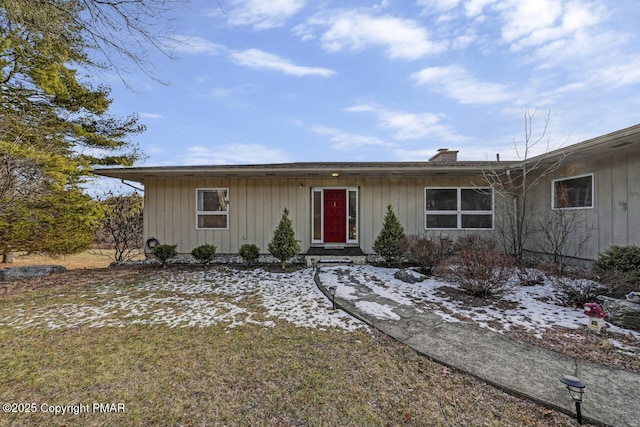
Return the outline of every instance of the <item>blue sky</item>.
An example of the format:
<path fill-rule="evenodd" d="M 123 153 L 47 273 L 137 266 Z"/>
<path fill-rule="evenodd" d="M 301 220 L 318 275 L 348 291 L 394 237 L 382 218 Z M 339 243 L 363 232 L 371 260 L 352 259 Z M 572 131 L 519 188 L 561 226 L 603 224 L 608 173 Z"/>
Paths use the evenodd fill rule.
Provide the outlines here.
<path fill-rule="evenodd" d="M 534 134 L 541 130 L 550 112 L 548 138 L 553 149 L 640 123 L 640 6 L 636 0 L 431 0 L 399 1 L 220 0 L 222 10 L 214 0 L 194 0 L 175 12 L 171 44 L 176 60 L 158 54 L 148 59 L 155 65 L 154 75 L 170 84 L 164 85 L 132 69 L 125 79 L 136 92 L 129 90 L 116 78 L 111 78 L 113 112 L 118 115 L 138 114 L 148 131 L 134 138 L 149 157 L 141 166 L 263 163 L 307 161 L 427 161 L 440 147 L 459 150 L 459 160 L 492 160 L 498 152 L 502 159 L 515 159 L 514 142 L 524 140 L 524 111 L 538 109 L 533 122 Z"/>

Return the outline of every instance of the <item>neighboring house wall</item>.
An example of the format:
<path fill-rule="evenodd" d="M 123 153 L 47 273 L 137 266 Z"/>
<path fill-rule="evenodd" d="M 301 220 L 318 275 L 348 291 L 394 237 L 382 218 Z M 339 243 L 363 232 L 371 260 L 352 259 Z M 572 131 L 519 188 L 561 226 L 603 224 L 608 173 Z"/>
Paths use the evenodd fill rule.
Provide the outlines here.
<path fill-rule="evenodd" d="M 366 177 L 312 178 L 280 178 L 276 177 L 254 178 L 160 178 L 146 177 L 145 182 L 145 209 L 144 222 L 146 238 L 154 237 L 164 244 L 177 244 L 179 253 L 189 253 L 193 248 L 203 244 L 215 244 L 218 253 L 237 253 L 243 243 L 255 243 L 263 253 L 268 253 L 267 246 L 281 217 L 283 208 L 289 209 L 295 231 L 303 252 L 311 246 L 311 187 L 359 188 L 359 245 L 365 253 L 373 253 L 372 245 L 380 231 L 387 205 L 391 204 L 406 233 L 425 233 L 425 187 L 464 187 L 485 186 L 481 177 L 463 177 L 431 175 L 423 177 L 408 177 L 372 178 Z M 229 188 L 229 227 L 225 230 L 196 230 L 196 188 Z M 433 236 L 444 236 L 453 239 L 470 231 L 456 230 L 428 231 Z M 492 231 L 473 231 L 479 233 L 492 233 Z"/>
<path fill-rule="evenodd" d="M 572 241 L 568 249 L 568 255 L 574 255 L 576 243 L 583 239 L 584 233 L 590 233 L 591 237 L 575 257 L 594 260 L 611 245 L 640 245 L 640 149 L 633 148 L 610 155 L 605 152 L 575 161 L 568 157 L 554 174 L 544 178 L 531 194 L 529 207 L 534 218 L 542 218 L 552 212 L 553 180 L 593 174 L 593 208 L 570 210 L 576 216 L 576 220 L 581 223 L 581 231 Z M 535 251 L 544 251 L 542 236 L 539 234 L 530 240 L 527 249 Z"/>

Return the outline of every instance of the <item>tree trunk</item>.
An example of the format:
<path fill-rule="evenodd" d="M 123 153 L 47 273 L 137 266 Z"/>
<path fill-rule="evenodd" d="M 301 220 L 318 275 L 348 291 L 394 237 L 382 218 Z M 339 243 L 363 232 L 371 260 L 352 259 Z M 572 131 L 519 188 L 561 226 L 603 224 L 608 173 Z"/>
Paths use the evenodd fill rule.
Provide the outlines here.
<path fill-rule="evenodd" d="M 10 251 L 5 251 L 7 252 L 3 252 L 2 257 L 2 263 L 13 263 L 14 261 L 14 253 Z"/>

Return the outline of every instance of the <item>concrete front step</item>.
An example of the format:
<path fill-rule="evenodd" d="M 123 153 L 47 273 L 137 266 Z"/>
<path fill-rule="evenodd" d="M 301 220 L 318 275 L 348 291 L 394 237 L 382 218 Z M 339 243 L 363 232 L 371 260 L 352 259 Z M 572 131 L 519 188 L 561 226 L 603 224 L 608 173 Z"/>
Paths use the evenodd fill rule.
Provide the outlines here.
<path fill-rule="evenodd" d="M 305 255 L 305 264 L 307 267 L 318 266 L 328 266 L 351 265 L 362 265 L 366 264 L 366 255 L 360 255 L 348 256 L 346 255 L 342 256 L 330 255 Z"/>

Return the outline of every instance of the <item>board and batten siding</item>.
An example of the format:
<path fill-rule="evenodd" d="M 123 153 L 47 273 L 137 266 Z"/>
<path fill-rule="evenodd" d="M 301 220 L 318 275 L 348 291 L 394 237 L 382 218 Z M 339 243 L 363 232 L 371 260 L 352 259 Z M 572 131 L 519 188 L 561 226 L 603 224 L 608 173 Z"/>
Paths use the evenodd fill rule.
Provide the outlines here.
<path fill-rule="evenodd" d="M 623 153 L 615 155 L 605 155 L 599 156 L 596 165 L 596 175 L 595 179 L 597 192 L 596 205 L 598 212 L 598 231 L 597 236 L 599 252 L 602 252 L 612 245 L 635 245 L 640 246 L 640 150 L 629 150 Z"/>
<path fill-rule="evenodd" d="M 552 185 L 553 180 L 589 174 L 593 174 L 593 182 L 594 188 L 592 209 L 580 209 L 575 211 L 580 222 L 582 236 L 590 233 L 590 238 L 575 257 L 592 260 L 612 245 L 640 245 L 640 149 L 622 151 L 612 154 L 602 153 L 595 158 L 578 161 L 566 160 L 556 172 L 542 180 L 532 192 L 529 202 L 532 215 L 551 211 Z M 526 248 L 539 252 L 544 250 L 542 234 L 536 234 L 528 244 Z M 570 243 L 568 255 L 573 256 L 575 244 L 581 237 L 580 235 Z"/>
<path fill-rule="evenodd" d="M 242 243 L 256 244 L 262 253 L 268 253 L 267 247 L 280 220 L 283 208 L 288 208 L 297 238 L 304 253 L 309 248 L 311 240 L 311 189 L 316 187 L 331 188 L 359 188 L 359 245 L 365 253 L 373 253 L 372 246 L 381 229 L 387 205 L 391 204 L 406 233 L 425 233 L 424 192 L 425 187 L 462 187 L 483 186 L 481 178 L 449 176 L 403 177 L 399 175 L 384 178 L 366 177 L 325 178 L 315 177 L 292 178 L 276 177 L 248 178 L 240 177 L 218 178 L 174 178 L 146 177 L 145 182 L 145 204 L 144 227 L 145 239 L 156 238 L 163 244 L 178 244 L 178 253 L 189 254 L 193 248 L 205 244 L 214 244 L 217 248 L 217 253 L 237 253 Z M 229 192 L 229 227 L 225 230 L 196 230 L 196 192 L 197 188 L 227 188 Z M 466 231 L 448 230 L 428 232 L 436 237 L 444 234 L 451 239 Z"/>

